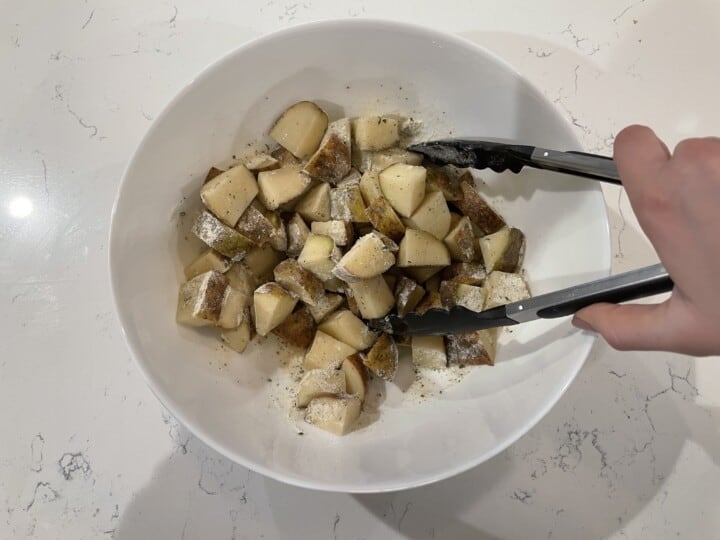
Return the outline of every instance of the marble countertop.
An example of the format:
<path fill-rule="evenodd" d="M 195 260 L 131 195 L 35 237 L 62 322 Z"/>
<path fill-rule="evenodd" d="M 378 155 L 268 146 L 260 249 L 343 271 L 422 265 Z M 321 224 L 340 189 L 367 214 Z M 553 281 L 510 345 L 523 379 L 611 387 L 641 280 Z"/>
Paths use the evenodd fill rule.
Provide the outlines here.
<path fill-rule="evenodd" d="M 402 19 L 457 33 L 497 53 L 524 73 L 572 123 L 588 151 L 610 153 L 614 134 L 629 122 L 650 123 L 671 146 L 686 136 L 720 134 L 720 109 L 717 105 L 719 4 L 711 1 L 609 0 L 605 2 L 415 1 L 246 0 L 242 2 L 175 0 L 40 2 L 4 1 L 0 26 L 0 66 L 4 75 L 0 104 L 0 429 L 0 538 L 76 539 L 307 538 L 350 539 L 711 538 L 720 531 L 720 365 L 717 358 L 698 359 L 659 353 L 619 353 L 598 342 L 583 370 L 556 407 L 518 443 L 474 470 L 431 486 L 399 493 L 354 496 L 314 492 L 283 485 L 237 466 L 204 446 L 164 411 L 133 364 L 112 310 L 107 268 L 107 237 L 110 212 L 121 174 L 137 142 L 163 105 L 201 68 L 225 52 L 263 33 L 309 20 L 351 16 Z M 617 272 L 653 262 L 656 258 L 620 188 L 606 187 Z"/>

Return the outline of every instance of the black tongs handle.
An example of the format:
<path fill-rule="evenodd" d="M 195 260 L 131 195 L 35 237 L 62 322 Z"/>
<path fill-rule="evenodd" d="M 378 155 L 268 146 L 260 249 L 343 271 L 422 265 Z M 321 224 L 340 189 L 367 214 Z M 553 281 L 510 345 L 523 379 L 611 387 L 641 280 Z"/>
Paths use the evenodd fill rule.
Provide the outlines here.
<path fill-rule="evenodd" d="M 621 185 L 621 183 L 615 162 L 611 157 L 572 151 L 565 152 L 535 147 L 531 155 L 530 166 L 584 177 Z"/>

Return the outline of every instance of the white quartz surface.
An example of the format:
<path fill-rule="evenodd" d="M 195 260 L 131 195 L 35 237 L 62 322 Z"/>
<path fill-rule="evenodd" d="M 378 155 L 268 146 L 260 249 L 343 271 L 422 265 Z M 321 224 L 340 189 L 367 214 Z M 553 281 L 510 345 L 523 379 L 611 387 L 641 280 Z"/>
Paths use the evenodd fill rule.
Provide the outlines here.
<path fill-rule="evenodd" d="M 329 538 L 334 539 L 716 538 L 720 529 L 720 365 L 717 358 L 698 359 L 659 353 L 618 353 L 599 342 L 581 373 L 549 415 L 511 448 L 472 471 L 428 487 L 398 493 L 355 496 L 313 492 L 280 484 L 233 464 L 205 447 L 165 412 L 134 367 L 112 310 L 107 269 L 107 239 L 110 211 L 121 174 L 137 142 L 161 107 L 206 64 L 253 37 L 290 25 L 325 18 L 356 16 L 406 20 L 456 33 L 490 49 L 525 73 L 572 123 L 588 151 L 610 153 L 614 133 L 630 122 L 650 123 L 671 146 L 687 136 L 720 134 L 719 4 L 713 0 L 495 1 L 280 0 L 260 1 L 123 0 L 39 2 L 4 0 L 0 7 L 0 279 L 0 538 L 81 539 Z M 606 189 L 612 228 L 615 272 L 651 263 L 656 259 L 620 188 Z"/>

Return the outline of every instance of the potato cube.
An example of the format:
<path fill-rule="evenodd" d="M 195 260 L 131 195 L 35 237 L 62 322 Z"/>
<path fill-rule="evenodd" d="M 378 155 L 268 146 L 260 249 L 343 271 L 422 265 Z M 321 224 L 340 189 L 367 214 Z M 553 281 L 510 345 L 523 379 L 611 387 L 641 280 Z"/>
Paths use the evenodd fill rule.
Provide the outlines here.
<path fill-rule="evenodd" d="M 286 109 L 274 124 L 269 133 L 269 136 L 299 159 L 305 159 L 312 155 L 318 148 L 328 126 L 328 115 L 314 103 L 307 101 L 301 101 Z"/>
<path fill-rule="evenodd" d="M 472 226 L 468 217 L 462 217 L 447 235 L 444 239 L 444 242 L 447 247 L 452 259 L 463 262 L 472 262 L 475 258 L 475 239 Z"/>
<path fill-rule="evenodd" d="M 215 167 L 211 167 L 207 173 L 203 183 L 204 184 L 208 183 L 208 182 L 221 174 L 226 171 Z"/>
<path fill-rule="evenodd" d="M 396 308 L 399 316 L 404 316 L 413 311 L 425 295 L 425 289 L 414 281 L 406 277 L 402 277 L 395 287 Z"/>
<path fill-rule="evenodd" d="M 447 367 L 447 358 L 445 345 L 443 336 L 412 336 L 411 341 L 411 350 L 413 365 L 418 368 L 441 369 Z"/>
<path fill-rule="evenodd" d="M 362 175 L 357 169 L 351 168 L 347 175 L 342 178 L 336 185 L 340 187 L 350 185 L 359 185 Z"/>
<path fill-rule="evenodd" d="M 531 295 L 528 286 L 524 279 L 518 274 L 495 271 L 489 274 L 485 282 L 486 298 L 484 309 L 488 309 L 502 305 L 528 299 Z"/>
<path fill-rule="evenodd" d="M 369 150 L 373 151 L 382 150 L 390 147 L 397 143 L 399 139 L 398 121 L 393 118 L 378 116 L 359 117 L 353 121 L 353 130 L 354 140 L 358 148 L 362 150 Z"/>
<path fill-rule="evenodd" d="M 285 251 L 287 248 L 287 237 L 285 228 L 279 215 L 266 209 L 259 201 L 254 201 L 246 210 L 242 215 L 236 225 L 237 230 L 245 236 L 251 239 L 255 244 L 260 245 L 270 244 L 275 249 L 279 251 Z"/>
<path fill-rule="evenodd" d="M 370 170 L 375 171 L 381 171 L 394 164 L 399 163 L 410 165 L 421 165 L 423 160 L 423 155 L 399 148 L 389 148 L 389 149 L 372 153 L 370 160 Z"/>
<path fill-rule="evenodd" d="M 284 341 L 296 347 L 305 349 L 309 347 L 313 340 L 316 327 L 315 321 L 309 311 L 307 306 L 302 306 L 291 314 L 280 324 L 271 331 Z"/>
<path fill-rule="evenodd" d="M 424 266 L 442 266 L 450 264 L 450 256 L 448 250 L 442 241 L 438 239 L 426 232 L 413 229 L 407 229 L 405 235 L 400 243 L 397 261 L 399 267 Z"/>
<path fill-rule="evenodd" d="M 430 309 L 444 309 L 441 296 L 438 291 L 428 291 L 421 301 L 418 304 L 415 308 L 415 313 L 423 314 Z"/>
<path fill-rule="evenodd" d="M 426 280 L 423 284 L 424 288 L 429 292 L 430 291 L 439 292 L 440 288 L 441 278 L 439 273 L 432 276 Z"/>
<path fill-rule="evenodd" d="M 347 396 L 324 396 L 313 399 L 309 404 L 306 411 L 305 419 L 308 423 L 327 431 L 336 435 L 343 435 L 349 432 L 354 424 L 360 416 L 361 408 L 361 399 L 356 395 L 351 395 Z"/>
<path fill-rule="evenodd" d="M 243 259 L 240 264 L 246 267 L 256 279 L 258 285 L 266 282 L 272 280 L 273 274 L 273 270 L 278 263 L 284 258 L 283 255 L 268 245 L 255 247 L 249 250 Z"/>
<path fill-rule="evenodd" d="M 368 222 L 365 212 L 366 207 L 358 184 L 349 184 L 347 185 L 339 186 L 331 190 L 330 197 L 330 204 L 331 208 L 330 212 L 332 220 L 339 220 L 360 223 L 364 223 Z"/>
<path fill-rule="evenodd" d="M 322 322 L 325 318 L 335 311 L 343 304 L 344 300 L 342 296 L 338 294 L 324 294 L 322 298 L 317 302 L 315 306 L 307 306 L 316 323 Z"/>
<path fill-rule="evenodd" d="M 193 224 L 192 231 L 197 237 L 219 253 L 235 261 L 242 259 L 248 250 L 252 248 L 254 244 L 251 240 L 234 229 L 226 225 L 209 212 L 203 211 Z"/>
<path fill-rule="evenodd" d="M 207 183 L 203 185 L 200 194 L 203 204 L 217 217 L 228 226 L 234 227 L 240 217 L 258 193 L 258 185 L 253 174 L 243 165 L 238 165 L 220 174 Z"/>
<path fill-rule="evenodd" d="M 323 282 L 323 285 L 326 291 L 335 292 L 344 292 L 345 286 L 346 288 L 346 283 L 334 276 L 333 277 Z"/>
<path fill-rule="evenodd" d="M 346 378 L 343 371 L 334 369 L 312 369 L 307 372 L 299 382 L 296 399 L 296 405 L 301 408 L 305 407 L 314 399 L 318 397 L 344 394 L 346 390 Z"/>
<path fill-rule="evenodd" d="M 228 281 L 224 274 L 211 270 L 194 278 L 180 286 L 176 316 L 177 323 L 190 326 L 203 326 L 217 324 L 221 313 L 223 300 Z"/>
<path fill-rule="evenodd" d="M 422 284 L 425 283 L 434 276 L 438 274 L 445 267 L 441 266 L 420 266 L 416 267 L 409 267 L 404 269 L 405 274 L 406 274 L 417 282 Z"/>
<path fill-rule="evenodd" d="M 379 180 L 379 174 L 376 172 L 366 171 L 362 176 L 359 182 L 359 186 L 363 199 L 368 206 L 376 199 L 383 196 Z"/>
<path fill-rule="evenodd" d="M 458 179 L 453 177 L 445 170 L 433 167 L 427 168 L 426 183 L 426 189 L 429 191 L 438 191 L 442 193 L 447 201 L 455 202 L 462 198 L 462 191 Z"/>
<path fill-rule="evenodd" d="M 498 271 L 507 272 L 511 273 L 516 272 L 521 263 L 525 247 L 525 238 L 523 233 L 519 229 L 506 227 L 496 232 L 478 239 L 485 267 L 487 272 Z"/>
<path fill-rule="evenodd" d="M 184 268 L 184 271 L 186 279 L 191 279 L 196 276 L 202 274 L 211 270 L 215 270 L 221 273 L 225 272 L 232 266 L 232 262 L 219 253 L 209 248 Z"/>
<path fill-rule="evenodd" d="M 302 161 L 296 157 L 286 149 L 282 147 L 278 147 L 270 153 L 271 157 L 275 159 L 279 162 L 281 167 L 292 166 L 298 167 L 302 165 Z"/>
<path fill-rule="evenodd" d="M 310 222 L 319 221 L 323 222 L 331 219 L 330 204 L 330 197 L 331 189 L 329 184 L 323 182 L 308 191 L 295 206 L 295 211 L 301 215 L 306 220 Z"/>
<path fill-rule="evenodd" d="M 329 236 L 310 234 L 303 248 L 298 257 L 298 264 L 313 274 L 319 279 L 325 282 L 333 277 L 333 270 L 336 266 L 337 262 L 341 260 L 342 254 L 334 242 Z"/>
<path fill-rule="evenodd" d="M 357 350 L 364 350 L 370 347 L 378 336 L 373 332 L 356 316 L 350 310 L 340 310 L 328 316 L 325 320 L 318 328 L 322 331 L 338 340 L 343 342 Z"/>
<path fill-rule="evenodd" d="M 365 280 L 358 281 L 348 284 L 349 290 L 351 290 L 353 298 L 357 303 L 357 307 L 363 318 L 368 319 L 379 318 L 384 316 L 393 308 L 395 301 L 392 292 L 381 275 Z M 350 303 L 350 298 L 348 295 L 348 303 Z"/>
<path fill-rule="evenodd" d="M 391 336 L 387 334 L 382 334 L 377 340 L 363 360 L 364 365 L 375 375 L 387 381 L 392 381 L 397 373 L 399 356 L 397 345 Z"/>
<path fill-rule="evenodd" d="M 251 297 L 244 291 L 228 286 L 225 290 L 220 313 L 217 324 L 220 328 L 227 329 L 237 328 L 242 322 L 247 315 L 247 309 L 250 304 Z"/>
<path fill-rule="evenodd" d="M 465 215 L 469 218 L 471 222 L 477 226 L 483 236 L 495 232 L 506 226 L 505 222 L 501 216 L 495 212 L 495 211 L 476 190 L 474 186 L 467 182 L 461 182 L 460 186 L 462 193 L 462 198 L 458 200 L 454 203 L 461 211 Z"/>
<path fill-rule="evenodd" d="M 227 277 L 229 285 L 249 297 L 251 297 L 256 288 L 263 283 L 269 281 L 269 279 L 261 280 L 256 276 L 253 273 L 243 262 L 235 263 L 225 275 Z M 273 276 L 270 273 L 270 278 Z"/>
<path fill-rule="evenodd" d="M 351 169 L 351 128 L 349 119 L 343 118 L 329 124 L 319 147 L 305 165 L 304 172 L 312 177 L 335 183 L 344 178 Z"/>
<path fill-rule="evenodd" d="M 405 232 L 405 226 L 398 216 L 389 202 L 382 195 L 373 200 L 367 207 L 365 211 L 367 218 L 376 229 L 394 241 L 399 242 L 402 238 Z"/>
<path fill-rule="evenodd" d="M 473 263 L 454 263 L 443 270 L 442 278 L 446 280 L 450 280 L 471 285 L 483 285 L 487 274 L 484 268 L 481 264 Z"/>
<path fill-rule="evenodd" d="M 296 167 L 284 167 L 274 170 L 262 172 L 258 174 L 258 184 L 259 190 L 258 197 L 265 207 L 271 210 L 275 210 L 301 196 L 311 184 L 311 178 Z"/>
<path fill-rule="evenodd" d="M 496 343 L 497 329 L 491 329 L 489 330 L 480 330 L 468 333 L 448 335 L 445 338 L 448 364 L 455 365 L 494 365 Z"/>
<path fill-rule="evenodd" d="M 347 246 L 351 245 L 354 239 L 354 234 L 351 222 L 347 221 L 332 220 L 323 222 L 317 221 L 311 223 L 311 229 L 312 233 L 331 237 L 337 246 Z"/>
<path fill-rule="evenodd" d="M 295 213 L 288 222 L 286 227 L 288 240 L 287 254 L 291 256 L 298 256 L 302 249 L 310 233 L 310 230 L 305 223 L 299 214 Z"/>
<path fill-rule="evenodd" d="M 232 349 L 239 353 L 243 353 L 253 336 L 252 333 L 252 322 L 249 314 L 240 324 L 237 328 L 223 331 L 220 338 Z"/>
<path fill-rule="evenodd" d="M 443 281 L 440 285 L 440 293 L 443 306 L 446 309 L 450 309 L 458 305 L 466 308 L 472 311 L 479 312 L 484 309 L 485 299 L 486 293 L 484 287 L 469 285 L 453 281 Z"/>
<path fill-rule="evenodd" d="M 342 257 L 333 270 L 333 274 L 344 281 L 349 282 L 372 278 L 381 274 L 393 266 L 395 259 L 393 251 L 397 250 L 397 245 L 389 239 L 376 232 L 372 232 L 358 239 L 349 251 Z"/>
<path fill-rule="evenodd" d="M 344 359 L 357 352 L 357 350 L 343 342 L 336 339 L 322 331 L 318 330 L 315 334 L 312 344 L 304 356 L 303 366 L 305 370 L 316 369 L 338 369 L 341 365 Z"/>
<path fill-rule="evenodd" d="M 278 169 L 281 165 L 280 161 L 271 155 L 264 153 L 257 153 L 244 159 L 244 164 L 247 169 L 255 173 Z"/>
<path fill-rule="evenodd" d="M 363 316 L 360 311 L 357 300 L 354 293 L 350 287 L 345 283 L 342 291 L 345 295 L 348 308 L 352 313 L 359 317 Z"/>
<path fill-rule="evenodd" d="M 255 324 L 257 333 L 262 336 L 266 336 L 269 332 L 283 322 L 292 312 L 297 302 L 297 298 L 287 291 L 277 283 L 269 282 L 258 287 L 255 291 L 253 297 L 254 304 Z"/>
<path fill-rule="evenodd" d="M 391 166 L 381 172 L 379 176 L 380 185 L 384 196 L 401 216 L 410 217 L 425 198 L 425 185 L 426 171 L 424 167 L 398 163 Z"/>
<path fill-rule="evenodd" d="M 443 240 L 448 233 L 450 228 L 450 213 L 444 196 L 439 192 L 430 192 L 425 194 L 425 198 L 408 220 L 407 225 L 411 228 L 421 230 L 429 233 L 439 240 Z"/>
<path fill-rule="evenodd" d="M 346 383 L 346 392 L 351 395 L 357 395 L 363 402 L 368 389 L 368 374 L 362 360 L 362 356 L 357 353 L 346 358 L 342 364 L 342 371 L 344 372 Z"/>
<path fill-rule="evenodd" d="M 277 265 L 274 270 L 275 281 L 287 290 L 293 293 L 308 305 L 315 305 L 324 294 L 324 287 L 322 282 L 317 277 L 301 266 L 293 259 L 286 259 Z"/>

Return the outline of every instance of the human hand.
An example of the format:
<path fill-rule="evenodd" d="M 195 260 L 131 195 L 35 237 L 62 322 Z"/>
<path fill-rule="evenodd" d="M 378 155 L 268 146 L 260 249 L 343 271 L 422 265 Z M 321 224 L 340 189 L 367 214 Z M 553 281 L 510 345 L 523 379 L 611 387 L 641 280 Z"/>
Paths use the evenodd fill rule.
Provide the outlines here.
<path fill-rule="evenodd" d="M 652 243 L 675 285 L 670 298 L 664 302 L 652 305 L 632 305 L 596 304 L 578 311 L 572 321 L 575 326 L 600 333 L 610 345 L 619 350 L 663 350 L 695 355 L 720 354 L 720 138 L 687 139 L 677 145 L 672 155 L 651 129 L 643 126 L 629 126 L 617 135 L 614 146 L 614 158 L 630 203 L 642 228 Z"/>

